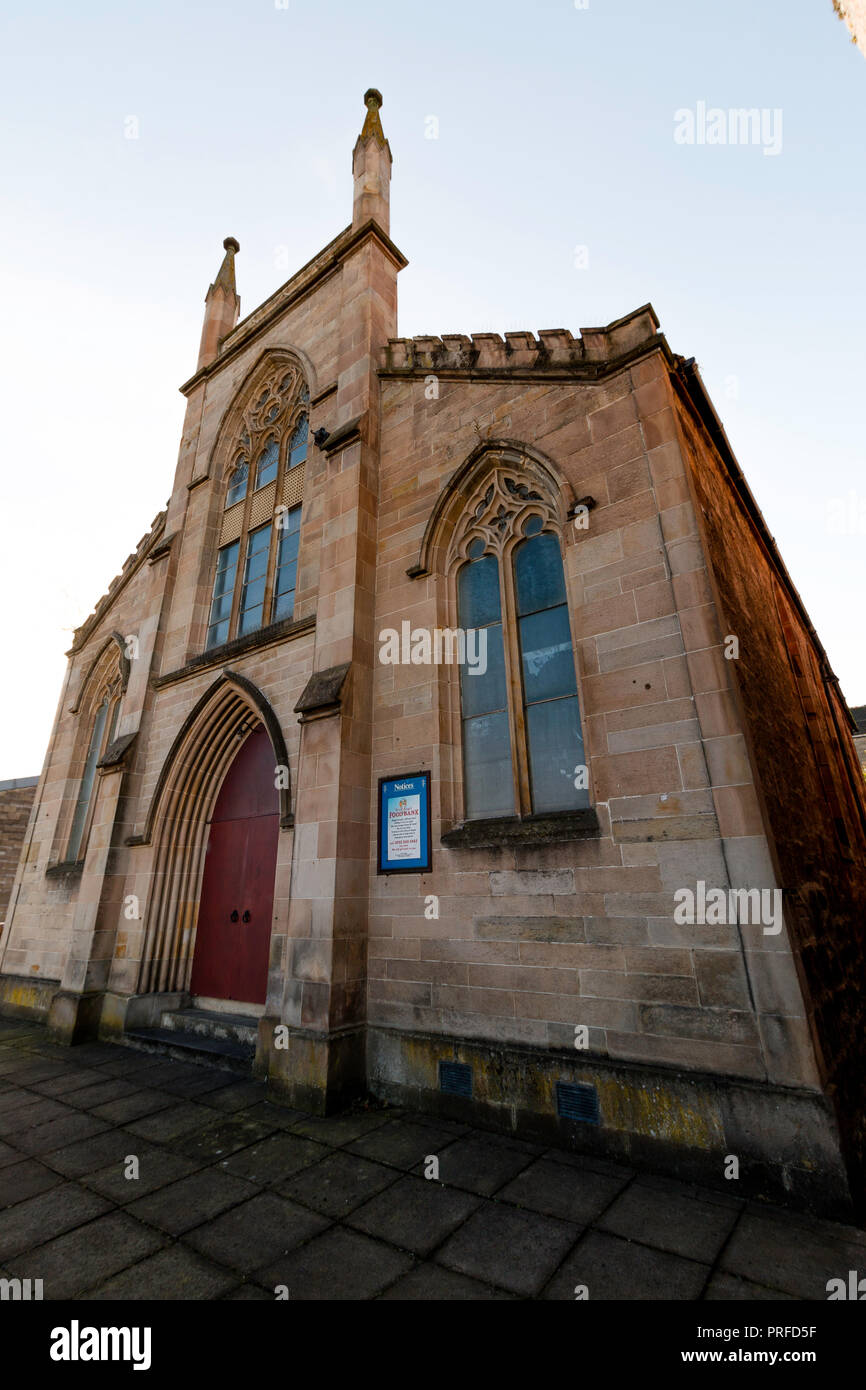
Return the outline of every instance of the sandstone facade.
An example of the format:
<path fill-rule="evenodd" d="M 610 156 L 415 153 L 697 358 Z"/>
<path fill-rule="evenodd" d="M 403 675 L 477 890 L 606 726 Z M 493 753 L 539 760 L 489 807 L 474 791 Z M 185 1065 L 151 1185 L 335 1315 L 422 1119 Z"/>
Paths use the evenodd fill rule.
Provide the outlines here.
<path fill-rule="evenodd" d="M 34 777 L 0 782 L 0 923 L 7 917 L 18 862 L 29 821 L 38 779 Z"/>
<path fill-rule="evenodd" d="M 389 236 L 390 151 L 381 130 L 378 93 L 367 93 L 368 116 L 354 152 L 354 222 L 261 306 L 239 323 L 232 238 L 208 298 L 198 368 L 184 388 L 187 409 L 172 497 L 76 637 L 0 959 L 2 1008 L 47 1019 L 58 1038 L 119 1037 L 187 1005 L 209 822 L 222 781 L 244 737 L 264 723 L 283 779 L 266 1001 L 256 1016 L 256 1067 L 287 1100 L 323 1111 L 366 1089 L 402 1103 L 479 1115 L 491 1123 L 713 1179 L 735 1155 L 745 1184 L 830 1211 L 849 1211 L 863 1160 L 864 795 L 846 710 L 824 654 L 739 470 L 693 364 L 672 352 L 649 305 L 604 328 L 398 339 L 396 277 L 406 261 Z M 515 808 L 509 816 L 467 816 L 459 674 L 452 665 L 383 664 L 380 634 L 408 622 L 414 632 L 458 628 L 457 577 L 473 533 L 492 536 L 506 566 L 532 517 L 560 546 L 588 774 L 587 806 L 535 813 L 518 674 L 509 677 Z M 282 388 L 307 405 L 310 440 L 302 472 L 280 473 L 281 496 L 302 507 L 292 614 L 207 646 L 216 566 L 233 524 L 227 502 L 241 443 Z M 431 775 L 432 869 L 414 875 L 376 873 L 378 779 L 424 770 Z M 683 922 L 676 894 L 700 888 L 781 893 L 783 920 Z M 281 507 L 275 482 L 252 497 L 244 537 Z M 99 751 L 93 794 L 82 813 L 82 784 Z M 93 720 L 106 724 L 96 751 Z"/>

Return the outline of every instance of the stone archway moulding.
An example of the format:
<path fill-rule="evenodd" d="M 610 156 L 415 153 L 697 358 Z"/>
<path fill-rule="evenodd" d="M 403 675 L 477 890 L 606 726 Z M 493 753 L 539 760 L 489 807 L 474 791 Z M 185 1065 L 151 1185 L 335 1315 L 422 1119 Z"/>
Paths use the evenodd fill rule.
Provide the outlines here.
<path fill-rule="evenodd" d="M 248 679 L 226 670 L 193 707 L 177 735 L 163 766 L 149 809 L 144 835 L 136 843 L 154 842 L 154 864 L 145 923 L 138 993 L 179 992 L 187 988 L 193 953 L 199 894 L 212 811 L 221 785 L 242 741 L 261 723 L 266 727 L 274 751 L 275 767 L 287 769 L 283 781 L 288 782 L 288 754 L 278 720 L 266 698 Z M 290 786 L 280 787 L 280 823 L 283 828 L 292 824 Z"/>

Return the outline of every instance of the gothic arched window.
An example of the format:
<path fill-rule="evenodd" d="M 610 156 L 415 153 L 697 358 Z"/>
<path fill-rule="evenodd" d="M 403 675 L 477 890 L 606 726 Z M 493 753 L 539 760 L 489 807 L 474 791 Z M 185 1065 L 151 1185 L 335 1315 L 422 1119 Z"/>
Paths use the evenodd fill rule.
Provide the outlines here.
<path fill-rule="evenodd" d="M 114 739 L 120 707 L 121 692 L 119 680 L 103 693 L 99 703 L 91 715 L 89 739 L 74 809 L 66 856 L 67 861 L 78 861 L 83 859 L 92 821 L 95 799 L 95 785 L 97 766 Z"/>
<path fill-rule="evenodd" d="M 226 491 L 214 577 L 206 644 L 209 649 L 274 622 L 293 617 L 294 611 L 304 472 L 307 449 L 309 391 L 295 368 L 283 365 L 255 389 L 253 401 L 243 413 L 243 425 Z M 250 459 L 254 466 L 253 487 L 249 487 Z"/>
<path fill-rule="evenodd" d="M 588 781 L 580 717 L 575 664 L 558 524 L 548 499 L 519 476 L 499 469 L 470 504 L 451 553 L 457 563 L 456 590 L 458 624 L 465 634 L 468 658 L 459 668 L 465 809 L 465 819 L 538 814 L 581 809 L 589 805 Z"/>

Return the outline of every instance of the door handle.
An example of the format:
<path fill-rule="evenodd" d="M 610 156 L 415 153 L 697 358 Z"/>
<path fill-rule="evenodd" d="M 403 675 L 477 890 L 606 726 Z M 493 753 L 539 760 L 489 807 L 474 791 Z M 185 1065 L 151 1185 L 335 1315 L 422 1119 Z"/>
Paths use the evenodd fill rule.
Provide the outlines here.
<path fill-rule="evenodd" d="M 230 920 L 236 923 L 239 919 L 239 915 L 237 910 L 235 908 L 230 915 Z"/>
<path fill-rule="evenodd" d="M 251 914 L 249 910 L 245 910 L 242 919 L 244 923 L 248 923 L 251 919 Z"/>

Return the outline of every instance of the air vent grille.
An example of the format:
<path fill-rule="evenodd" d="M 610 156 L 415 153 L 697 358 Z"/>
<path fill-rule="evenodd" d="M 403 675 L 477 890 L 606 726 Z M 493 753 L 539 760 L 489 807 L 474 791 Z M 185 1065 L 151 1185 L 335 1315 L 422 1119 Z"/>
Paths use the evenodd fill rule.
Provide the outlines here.
<path fill-rule="evenodd" d="M 598 1125 L 600 1120 L 598 1093 L 595 1087 L 588 1084 L 556 1082 L 556 1099 L 557 1113 L 561 1118 Z"/>
<path fill-rule="evenodd" d="M 439 1062 L 439 1085 L 442 1092 L 455 1095 L 472 1096 L 472 1068 L 468 1064 L 452 1062 Z"/>

